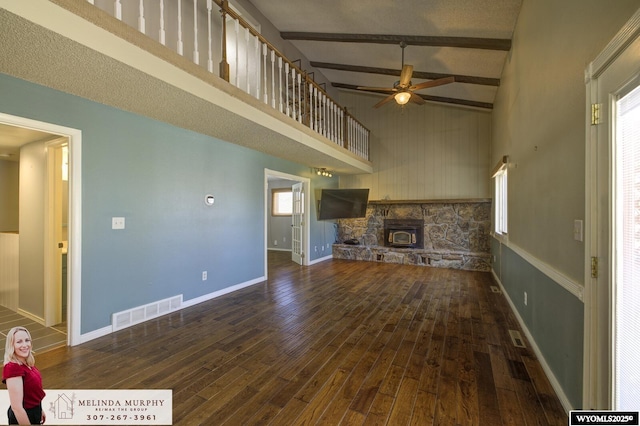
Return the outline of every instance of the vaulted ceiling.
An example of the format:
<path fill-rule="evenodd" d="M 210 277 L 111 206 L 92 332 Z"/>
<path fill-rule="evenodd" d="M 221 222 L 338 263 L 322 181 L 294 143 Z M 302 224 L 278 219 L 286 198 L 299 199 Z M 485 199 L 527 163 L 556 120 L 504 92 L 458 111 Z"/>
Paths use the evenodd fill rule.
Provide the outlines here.
<path fill-rule="evenodd" d="M 455 83 L 424 89 L 417 92 L 424 100 L 492 109 L 504 64 L 511 46 L 511 39 L 523 0 L 403 0 L 399 1 L 379 0 L 354 1 L 334 0 L 249 0 L 279 30 L 282 38 L 290 41 L 337 89 L 354 90 L 361 87 L 392 88 L 395 81 L 399 80 L 402 63 L 401 41 L 407 44 L 404 53 L 404 63 L 413 65 L 412 84 L 416 84 L 453 75 Z M 386 95 L 378 91 L 382 100 Z"/>

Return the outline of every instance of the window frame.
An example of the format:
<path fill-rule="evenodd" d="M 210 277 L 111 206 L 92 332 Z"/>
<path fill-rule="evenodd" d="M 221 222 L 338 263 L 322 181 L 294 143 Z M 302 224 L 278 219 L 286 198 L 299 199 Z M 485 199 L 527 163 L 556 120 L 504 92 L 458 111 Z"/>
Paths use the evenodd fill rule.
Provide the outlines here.
<path fill-rule="evenodd" d="M 506 236 L 508 233 L 508 176 L 507 157 L 505 156 L 495 169 L 492 178 L 494 182 L 494 223 L 493 230 L 496 235 Z"/>

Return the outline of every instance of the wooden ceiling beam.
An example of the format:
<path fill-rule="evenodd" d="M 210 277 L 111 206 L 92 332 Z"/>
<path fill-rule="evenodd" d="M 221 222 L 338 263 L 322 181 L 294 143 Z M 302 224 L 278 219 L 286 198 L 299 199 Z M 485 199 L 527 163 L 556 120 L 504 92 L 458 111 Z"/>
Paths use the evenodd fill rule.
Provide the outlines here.
<path fill-rule="evenodd" d="M 415 79 L 422 79 L 433 80 L 453 76 L 456 82 L 481 85 L 494 86 L 496 87 L 500 85 L 500 79 L 473 76 L 449 74 L 436 73 L 416 71 L 414 69 L 412 77 Z M 340 64 L 317 62 L 311 61 L 310 65 L 315 68 L 320 68 L 344 71 L 377 74 L 395 76 L 400 76 L 400 70 L 396 69 L 391 69 L 359 66 Z"/>
<path fill-rule="evenodd" d="M 426 95 L 414 93 L 427 101 L 434 102 L 451 104 L 460 105 L 479 108 L 486 109 L 493 109 L 493 104 L 491 103 L 482 102 L 469 100 L 453 98 L 436 96 Z M 360 92 L 365 92 L 370 93 L 379 94 L 382 92 L 377 92 L 366 90 L 360 89 L 355 85 L 340 83 L 332 83 L 333 87 L 352 90 Z M 391 94 L 394 93 L 390 91 L 386 94 Z"/>
<path fill-rule="evenodd" d="M 424 46 L 447 47 L 509 51 L 511 48 L 511 39 L 505 39 L 462 37 L 433 36 L 392 35 L 370 34 L 321 33 L 313 32 L 281 32 L 281 37 L 286 40 L 300 40 L 334 42 L 365 43 L 380 44 L 398 44 L 404 41 L 407 45 Z"/>

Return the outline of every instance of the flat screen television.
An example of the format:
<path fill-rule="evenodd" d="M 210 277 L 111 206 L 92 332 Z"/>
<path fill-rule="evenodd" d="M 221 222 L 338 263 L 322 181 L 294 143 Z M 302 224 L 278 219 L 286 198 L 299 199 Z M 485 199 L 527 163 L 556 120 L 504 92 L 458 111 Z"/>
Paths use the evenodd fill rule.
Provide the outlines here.
<path fill-rule="evenodd" d="M 319 220 L 356 218 L 365 217 L 368 200 L 369 189 L 322 189 L 319 207 Z"/>

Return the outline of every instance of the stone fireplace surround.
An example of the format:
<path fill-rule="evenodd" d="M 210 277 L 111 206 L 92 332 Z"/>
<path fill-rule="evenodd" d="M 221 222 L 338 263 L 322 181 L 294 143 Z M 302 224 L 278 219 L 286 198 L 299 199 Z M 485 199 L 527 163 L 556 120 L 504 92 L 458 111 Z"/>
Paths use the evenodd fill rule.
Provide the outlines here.
<path fill-rule="evenodd" d="M 389 200 L 369 201 L 365 218 L 353 219 L 342 219 L 337 221 L 337 242 L 333 246 L 333 257 L 339 259 L 347 259 L 378 262 L 395 263 L 479 271 L 490 271 L 491 264 L 490 245 L 491 215 L 491 199 L 461 199 L 459 200 L 415 200 L 393 201 Z M 384 242 L 384 219 L 424 219 L 424 249 L 385 247 Z M 341 244 L 348 239 L 358 239 L 359 245 Z"/>

